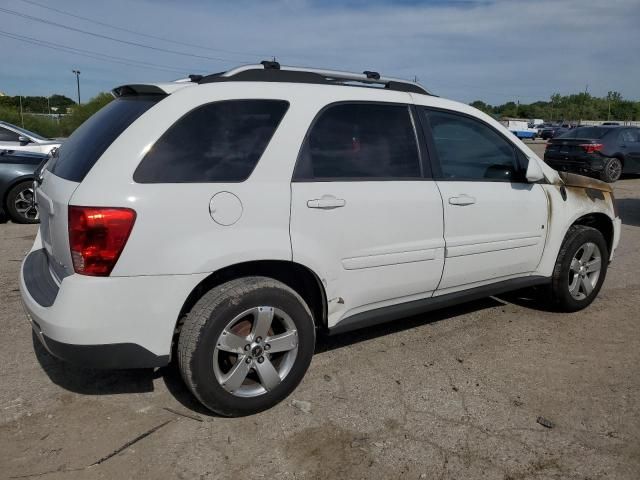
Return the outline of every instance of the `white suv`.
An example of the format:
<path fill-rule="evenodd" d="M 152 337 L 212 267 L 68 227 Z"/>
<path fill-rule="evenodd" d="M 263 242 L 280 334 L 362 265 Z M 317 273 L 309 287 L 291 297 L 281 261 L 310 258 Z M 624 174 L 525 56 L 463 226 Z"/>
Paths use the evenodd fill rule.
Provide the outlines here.
<path fill-rule="evenodd" d="M 270 61 L 225 72 L 171 83 L 126 85 L 113 90 L 116 99 L 81 126 L 53 156 L 39 180 L 36 195 L 41 214 L 40 232 L 21 269 L 20 288 L 34 332 L 54 356 L 86 366 L 110 368 L 161 367 L 176 358 L 187 386 L 204 405 L 223 416 L 245 415 L 271 407 L 292 392 L 311 363 L 317 330 L 336 333 L 393 320 L 455 303 L 534 285 L 547 287 L 552 303 L 560 310 L 573 311 L 586 307 L 597 295 L 619 239 L 620 225 L 609 184 L 552 170 L 499 123 L 472 107 L 433 96 L 415 83 L 382 77 L 374 71 L 361 74 L 282 67 Z"/>

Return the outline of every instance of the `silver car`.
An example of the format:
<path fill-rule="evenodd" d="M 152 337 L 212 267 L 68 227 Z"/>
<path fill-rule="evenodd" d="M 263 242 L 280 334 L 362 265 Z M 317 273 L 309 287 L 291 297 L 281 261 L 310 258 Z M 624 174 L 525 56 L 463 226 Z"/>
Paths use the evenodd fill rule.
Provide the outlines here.
<path fill-rule="evenodd" d="M 60 141 L 49 139 L 30 131 L 4 121 L 0 121 L 0 150 L 7 150 L 24 151 L 36 153 L 48 154 L 52 149 L 57 148 L 61 145 Z"/>

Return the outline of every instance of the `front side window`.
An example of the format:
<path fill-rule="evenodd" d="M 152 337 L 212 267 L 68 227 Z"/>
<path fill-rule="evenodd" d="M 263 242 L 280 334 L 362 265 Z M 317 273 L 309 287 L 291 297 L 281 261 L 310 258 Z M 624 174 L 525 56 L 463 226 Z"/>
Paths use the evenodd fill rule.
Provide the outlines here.
<path fill-rule="evenodd" d="M 409 179 L 421 177 L 420 161 L 415 133 L 408 106 L 404 105 L 364 103 L 342 103 L 330 106 L 320 113 L 316 120 L 312 125 L 301 151 L 294 179 L 300 180 L 395 179 Z"/>
<path fill-rule="evenodd" d="M 19 135 L 16 133 L 12 131 L 2 127 L 0 127 L 0 141 L 9 142 L 18 142 L 19 140 Z"/>
<path fill-rule="evenodd" d="M 453 180 L 517 181 L 522 181 L 523 173 L 517 159 L 515 147 L 495 130 L 482 122 L 466 116 L 448 112 L 424 109 L 423 113 L 428 119 L 440 169 L 439 178 Z"/>
<path fill-rule="evenodd" d="M 139 183 L 187 183 L 240 182 L 246 180 L 254 169 L 276 130 L 288 107 L 288 102 L 279 100 L 230 100 L 211 103 L 201 106 L 187 113 L 168 129 L 153 146 L 138 166 L 134 174 L 134 180 Z"/>

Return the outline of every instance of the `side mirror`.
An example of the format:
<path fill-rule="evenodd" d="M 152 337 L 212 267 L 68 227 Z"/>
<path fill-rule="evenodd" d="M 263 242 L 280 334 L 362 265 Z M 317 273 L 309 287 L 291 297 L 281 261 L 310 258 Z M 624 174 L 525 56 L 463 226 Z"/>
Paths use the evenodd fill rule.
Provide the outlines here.
<path fill-rule="evenodd" d="M 18 137 L 18 141 L 19 141 L 21 145 L 25 145 L 31 143 L 31 141 L 28 137 L 21 135 Z"/>
<path fill-rule="evenodd" d="M 526 178 L 529 183 L 534 183 L 543 180 L 545 177 L 544 172 L 535 159 L 529 158 L 527 167 L 526 172 Z"/>

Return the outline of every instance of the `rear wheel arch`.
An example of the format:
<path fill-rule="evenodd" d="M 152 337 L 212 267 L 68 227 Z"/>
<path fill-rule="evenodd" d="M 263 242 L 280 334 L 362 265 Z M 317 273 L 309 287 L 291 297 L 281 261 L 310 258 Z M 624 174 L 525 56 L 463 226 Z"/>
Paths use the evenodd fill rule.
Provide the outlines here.
<path fill-rule="evenodd" d="M 202 296 L 215 287 L 232 280 L 250 276 L 259 276 L 272 278 L 281 282 L 288 286 L 301 296 L 311 310 L 316 328 L 326 328 L 327 308 L 327 301 L 324 287 L 318 276 L 309 268 L 301 264 L 292 261 L 276 260 L 260 260 L 240 263 L 228 266 L 212 273 L 200 282 L 188 295 L 181 309 L 177 320 L 176 335 L 180 332 L 181 322 L 185 316 Z"/>
<path fill-rule="evenodd" d="M 6 204 L 9 193 L 15 186 L 23 182 L 29 181 L 33 181 L 34 179 L 33 175 L 26 175 L 13 179 L 9 183 L 4 186 L 4 193 L 1 199 L 1 203 L 0 207 L 2 208 L 6 207 Z"/>

